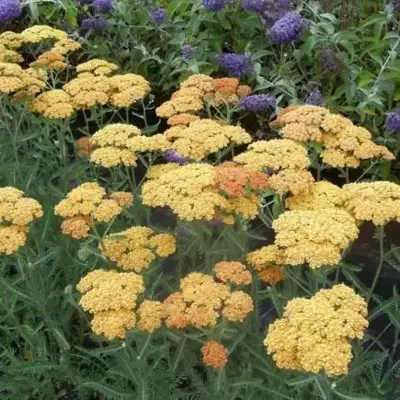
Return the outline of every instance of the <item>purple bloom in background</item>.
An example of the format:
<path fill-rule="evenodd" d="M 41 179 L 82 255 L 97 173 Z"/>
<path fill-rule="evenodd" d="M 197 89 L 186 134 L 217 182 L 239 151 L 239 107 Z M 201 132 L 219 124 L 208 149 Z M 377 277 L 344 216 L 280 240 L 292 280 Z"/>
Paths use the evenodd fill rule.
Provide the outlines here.
<path fill-rule="evenodd" d="M 93 0 L 79 0 L 80 5 L 85 5 L 92 4 L 93 2 Z"/>
<path fill-rule="evenodd" d="M 345 64 L 344 63 L 339 57 L 334 50 L 329 47 L 327 47 L 318 52 L 318 56 L 319 64 L 320 62 L 322 68 L 330 72 L 334 72 L 338 73 L 342 72 L 345 68 Z"/>
<path fill-rule="evenodd" d="M 162 8 L 153 8 L 151 11 L 151 16 L 153 20 L 157 25 L 161 25 L 165 20 L 167 15 L 166 9 Z"/>
<path fill-rule="evenodd" d="M 19 17 L 21 13 L 21 9 L 20 2 L 17 0 L 0 0 L 0 23 L 5 24 L 11 22 L 15 19 Z"/>
<path fill-rule="evenodd" d="M 270 30 L 270 33 L 273 43 L 278 44 L 289 44 L 296 41 L 300 40 L 305 24 L 303 18 L 298 14 L 292 12 L 288 12 L 280 19 L 274 23 Z"/>
<path fill-rule="evenodd" d="M 305 104 L 307 104 L 317 106 L 322 106 L 323 104 L 323 97 L 321 92 L 317 89 L 316 89 L 308 92 L 305 102 Z"/>
<path fill-rule="evenodd" d="M 163 156 L 164 156 L 165 160 L 171 163 L 176 163 L 181 165 L 187 163 L 188 159 L 187 157 L 179 156 L 175 150 L 171 149 L 165 152 Z"/>
<path fill-rule="evenodd" d="M 217 57 L 217 64 L 225 70 L 229 74 L 236 77 L 241 77 L 249 73 L 253 70 L 253 65 L 250 56 L 233 53 L 224 53 Z"/>
<path fill-rule="evenodd" d="M 263 19 L 265 20 L 268 26 L 272 26 L 275 22 L 281 18 L 288 12 L 291 10 L 291 0 L 242 0 L 242 5 L 245 10 L 255 12 Z"/>
<path fill-rule="evenodd" d="M 400 108 L 398 108 L 388 114 L 386 118 L 385 124 L 385 128 L 390 131 L 397 133 L 400 133 Z"/>
<path fill-rule="evenodd" d="M 94 8 L 96 12 L 102 13 L 106 13 L 112 9 L 113 7 L 112 0 L 94 0 L 93 3 Z"/>
<path fill-rule="evenodd" d="M 208 10 L 213 12 L 217 12 L 224 8 L 227 4 L 230 1 L 224 0 L 202 0 L 203 6 Z"/>
<path fill-rule="evenodd" d="M 107 20 L 102 17 L 93 17 L 91 18 L 87 18 L 82 20 L 80 26 L 82 30 L 87 31 L 92 31 L 96 33 L 101 33 L 105 31 L 107 24 Z"/>
<path fill-rule="evenodd" d="M 194 57 L 196 52 L 196 49 L 192 46 L 189 44 L 184 44 L 181 48 L 181 53 L 184 60 L 187 61 Z"/>
<path fill-rule="evenodd" d="M 266 95 L 261 94 L 257 95 L 250 95 L 241 99 L 240 102 L 240 106 L 245 109 L 249 111 L 258 112 L 262 112 L 275 109 L 276 105 L 276 98 L 271 95 Z"/>

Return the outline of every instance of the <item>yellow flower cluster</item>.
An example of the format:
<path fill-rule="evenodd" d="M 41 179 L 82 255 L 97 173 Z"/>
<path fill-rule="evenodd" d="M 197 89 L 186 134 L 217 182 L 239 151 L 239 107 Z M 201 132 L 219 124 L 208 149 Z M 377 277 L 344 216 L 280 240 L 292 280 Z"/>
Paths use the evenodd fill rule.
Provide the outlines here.
<path fill-rule="evenodd" d="M 357 238 L 359 232 L 353 217 L 343 210 L 337 209 L 321 209 L 319 210 L 300 210 L 288 211 L 282 214 L 273 222 L 272 226 L 276 233 L 275 244 L 282 250 L 286 264 L 293 265 L 297 265 L 307 263 L 313 268 L 317 268 L 325 265 L 334 265 L 340 262 L 342 252 L 351 242 Z"/>
<path fill-rule="evenodd" d="M 222 125 L 215 121 L 208 119 L 204 119 L 192 122 L 186 127 L 174 127 L 167 130 L 164 134 L 169 144 L 169 149 L 175 150 L 178 155 L 189 158 L 196 161 L 201 161 L 210 154 L 215 153 L 224 148 L 231 146 L 245 144 L 251 142 L 251 136 L 245 130 L 238 126 Z"/>
<path fill-rule="evenodd" d="M 200 74 L 194 74 L 182 83 L 180 88 L 173 94 L 170 100 L 164 103 L 156 109 L 157 116 L 168 119 L 167 123 L 171 126 L 184 126 L 200 118 L 195 114 L 204 109 L 204 102 L 210 102 L 217 106 L 237 103 L 241 97 L 247 96 L 251 92 L 251 88 L 246 85 L 240 85 L 239 80 L 235 78 L 218 78 L 214 79 L 206 75 Z"/>
<path fill-rule="evenodd" d="M 93 75 L 98 76 L 109 75 L 113 73 L 114 71 L 118 70 L 118 66 L 116 64 L 100 59 L 93 59 L 86 62 L 77 65 L 76 69 L 78 76 L 88 76 Z"/>
<path fill-rule="evenodd" d="M 38 113 L 48 118 L 54 119 L 71 117 L 75 113 L 75 109 L 71 102 L 71 96 L 62 89 L 56 89 L 47 91 L 37 96 L 34 100 L 29 103 L 29 107 L 30 111 Z"/>
<path fill-rule="evenodd" d="M 138 324 L 138 328 L 143 331 L 146 331 L 151 333 L 157 329 L 161 327 L 163 321 L 164 315 L 164 307 L 162 303 L 158 301 L 145 300 L 141 304 L 137 311 L 139 318 Z"/>
<path fill-rule="evenodd" d="M 249 285 L 252 281 L 252 277 L 250 273 L 242 263 L 234 261 L 223 261 L 215 264 L 214 269 L 215 276 L 221 281 L 226 284 L 241 285 Z"/>
<path fill-rule="evenodd" d="M 288 302 L 282 317 L 270 325 L 264 344 L 267 348 L 268 354 L 272 354 L 278 368 L 316 373 L 325 372 L 329 377 L 348 374 L 348 369 L 352 356 L 350 339 L 363 338 L 368 322 L 366 318 L 367 312 L 367 303 L 351 289 L 343 284 L 335 285 L 332 289 L 322 289 L 310 299 L 296 298 Z"/>
<path fill-rule="evenodd" d="M 235 215 L 247 219 L 253 219 L 257 214 L 259 205 L 261 200 L 259 194 L 251 191 L 230 196 L 222 191 L 216 178 L 216 170 L 212 165 L 199 163 L 180 166 L 172 163 L 157 166 L 150 168 L 146 176 L 149 180 L 142 186 L 142 198 L 143 204 L 153 207 L 170 207 L 181 219 L 190 221 L 195 220 L 211 220 L 218 219 L 228 224 L 233 224 Z"/>
<path fill-rule="evenodd" d="M 254 251 L 247 254 L 246 259 L 247 263 L 256 271 L 260 279 L 266 283 L 275 284 L 285 278 L 282 271 L 282 267 L 285 263 L 285 260 L 283 252 L 278 246 L 274 245 L 268 245 L 270 246 L 265 246 L 260 249 Z"/>
<path fill-rule="evenodd" d="M 136 127 L 132 125 L 116 123 L 108 125 L 95 133 L 90 140 L 90 146 L 91 150 L 90 161 L 107 168 L 114 167 L 120 165 L 135 166 L 137 158 L 135 152 L 138 151 L 161 151 L 167 149 L 167 143 L 163 135 L 154 135 L 150 137 L 141 136 L 141 131 Z"/>
<path fill-rule="evenodd" d="M 81 307 L 85 310 L 93 314 L 92 327 L 93 331 L 97 334 L 102 334 L 109 339 L 125 337 L 125 330 L 134 327 L 136 323 L 136 317 L 134 312 L 138 295 L 144 291 L 143 277 L 134 273 L 119 273 L 115 271 L 109 271 L 100 269 L 89 273 L 81 279 L 77 286 L 78 291 L 83 293 L 80 302 Z"/>
<path fill-rule="evenodd" d="M 78 51 L 81 47 L 80 43 L 68 38 L 65 38 L 60 40 L 55 43 L 51 50 L 54 52 L 64 56 L 71 52 Z"/>
<path fill-rule="evenodd" d="M 109 222 L 123 211 L 123 208 L 129 206 L 133 200 L 133 196 L 129 193 L 123 192 L 116 192 L 107 197 L 106 190 L 94 182 L 82 184 L 67 194 L 66 198 L 56 205 L 54 213 L 66 219 L 61 223 L 61 228 L 64 233 L 78 239 L 88 237 L 91 223 L 98 222 Z"/>
<path fill-rule="evenodd" d="M 202 346 L 201 351 L 203 359 L 203 365 L 218 369 L 224 368 L 228 360 L 228 350 L 224 346 L 219 343 L 215 341 L 208 341 Z"/>
<path fill-rule="evenodd" d="M 151 229 L 147 227 L 136 226 L 121 232 L 109 235 L 104 239 L 100 247 L 102 254 L 109 259 L 125 270 L 133 270 L 138 273 L 149 266 L 157 257 L 163 258 L 173 254 L 176 250 L 176 240 L 171 234 L 157 234 Z"/>
<path fill-rule="evenodd" d="M 167 328 L 172 327 L 180 329 L 190 326 L 201 328 L 216 326 L 218 317 L 224 317 L 231 321 L 243 321 L 246 316 L 253 310 L 253 301 L 249 295 L 241 291 L 235 291 L 231 292 L 229 288 L 226 284 L 216 282 L 212 276 L 207 275 L 197 272 L 193 272 L 181 280 L 180 287 L 180 291 L 172 294 L 163 302 Z"/>
<path fill-rule="evenodd" d="M 0 62 L 11 63 L 20 63 L 24 61 L 24 58 L 16 51 L 12 49 L 10 49 L 3 44 L 2 43 L 1 36 L 0 38 Z"/>
<path fill-rule="evenodd" d="M 68 37 L 67 33 L 63 31 L 44 25 L 34 25 L 22 31 L 20 35 L 21 43 L 26 44 L 37 44 L 43 41 L 48 40 L 52 40 L 56 42 L 58 41 L 67 39 Z"/>
<path fill-rule="evenodd" d="M 350 120 L 340 115 L 333 114 L 325 108 L 309 105 L 290 107 L 282 112 L 275 124 L 281 128 L 281 135 L 285 138 L 301 141 L 313 140 L 322 143 L 324 148 L 321 155 L 324 163 L 334 167 L 348 167 L 355 168 L 359 166 L 361 160 L 379 158 L 390 160 L 394 159 L 394 155 L 384 146 L 377 145 L 373 142 L 370 132 L 363 128 L 355 126 Z"/>
<path fill-rule="evenodd" d="M 36 61 L 29 63 L 30 67 L 35 68 L 51 69 L 58 70 L 64 69 L 67 65 L 65 61 L 65 57 L 54 50 L 50 50 L 43 53 L 38 57 Z"/>
<path fill-rule="evenodd" d="M 331 183 L 326 181 L 320 181 L 312 184 L 309 192 L 304 192 L 297 195 L 292 195 L 287 198 L 285 202 L 286 207 L 291 210 L 315 210 L 331 208 L 343 208 L 344 196 L 342 189 Z"/>
<path fill-rule="evenodd" d="M 42 207 L 37 201 L 31 198 L 23 197 L 24 193 L 20 190 L 13 187 L 4 187 L 0 189 L 0 254 L 12 254 L 25 244 L 28 231 L 28 227 L 29 223 L 43 215 Z"/>
<path fill-rule="evenodd" d="M 378 181 L 376 182 L 354 183 L 343 186 L 342 191 L 344 198 L 344 208 L 359 221 L 371 221 L 376 225 L 384 225 L 391 220 L 396 220 L 400 223 L 400 185 L 386 181 Z"/>
<path fill-rule="evenodd" d="M 260 141 L 250 144 L 246 152 L 234 157 L 234 161 L 251 169 L 259 171 L 263 171 L 267 170 L 274 172 L 269 178 L 270 187 L 281 194 L 290 192 L 296 194 L 303 192 L 307 192 L 314 181 L 313 175 L 306 170 L 310 164 L 306 149 L 302 144 L 289 139 L 274 139 L 267 141 Z"/>

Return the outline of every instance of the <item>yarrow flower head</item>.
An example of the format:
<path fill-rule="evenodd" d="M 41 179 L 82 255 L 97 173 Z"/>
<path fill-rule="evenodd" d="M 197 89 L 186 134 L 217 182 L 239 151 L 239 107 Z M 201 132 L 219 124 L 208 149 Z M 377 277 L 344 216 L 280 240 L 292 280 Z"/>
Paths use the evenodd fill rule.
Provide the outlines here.
<path fill-rule="evenodd" d="M 259 95 L 250 95 L 241 99 L 240 102 L 240 106 L 248 111 L 252 111 L 258 113 L 274 110 L 276 106 L 276 98 L 272 95 L 265 95 L 261 94 Z"/>
<path fill-rule="evenodd" d="M 84 31 L 91 31 L 98 34 L 102 33 L 106 30 L 107 26 L 107 21 L 105 18 L 101 17 L 89 17 L 91 18 L 86 18 L 82 20 L 80 24 L 80 28 Z"/>
<path fill-rule="evenodd" d="M 221 67 L 230 75 L 237 77 L 241 77 L 252 72 L 253 68 L 253 64 L 250 56 L 242 54 L 230 53 L 225 53 L 217 56 L 217 64 Z"/>
<path fill-rule="evenodd" d="M 151 16 L 155 24 L 160 25 L 164 22 L 167 16 L 167 12 L 165 8 L 153 8 L 151 11 Z"/>
<path fill-rule="evenodd" d="M 385 124 L 385 128 L 391 132 L 400 133 L 400 108 L 398 108 L 388 114 L 386 118 Z"/>
<path fill-rule="evenodd" d="M 215 341 L 208 341 L 202 346 L 201 350 L 203 358 L 203 365 L 218 369 L 224 368 L 227 362 L 228 358 L 228 350 L 224 346 L 219 343 Z"/>
<path fill-rule="evenodd" d="M 309 91 L 305 100 L 305 104 L 307 104 L 317 106 L 322 106 L 323 104 L 323 97 L 321 92 L 317 89 L 315 90 Z"/>
<path fill-rule="evenodd" d="M 106 13 L 112 9 L 113 8 L 113 4 L 112 0 L 94 0 L 93 3 L 94 8 L 96 12 L 102 13 Z"/>
<path fill-rule="evenodd" d="M 296 41 L 300 40 L 305 26 L 304 20 L 298 13 L 288 12 L 280 19 L 274 23 L 270 29 L 270 33 L 273 43 L 278 44 L 289 44 Z"/>
<path fill-rule="evenodd" d="M 181 47 L 181 51 L 182 57 L 185 61 L 188 61 L 194 57 L 196 53 L 196 49 L 192 46 L 189 44 L 185 44 Z"/>
<path fill-rule="evenodd" d="M 362 339 L 368 325 L 367 314 L 367 305 L 364 299 L 357 295 L 352 288 L 340 283 L 331 289 L 322 289 L 309 299 L 297 298 L 289 301 L 284 310 L 283 317 L 277 320 L 269 326 L 268 333 L 264 342 L 268 353 L 271 354 L 278 368 L 317 373 L 324 372 L 329 376 L 347 375 L 352 355 L 350 339 Z"/>
<path fill-rule="evenodd" d="M 0 23 L 2 24 L 6 24 L 11 22 L 20 16 L 21 12 L 21 6 L 19 0 L 2 0 L 0 3 Z"/>

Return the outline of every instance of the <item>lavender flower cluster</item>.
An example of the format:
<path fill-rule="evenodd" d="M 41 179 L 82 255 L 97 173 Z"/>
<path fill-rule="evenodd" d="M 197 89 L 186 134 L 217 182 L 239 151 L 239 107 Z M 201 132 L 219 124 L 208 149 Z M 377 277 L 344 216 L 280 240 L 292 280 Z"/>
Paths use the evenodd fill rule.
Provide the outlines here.
<path fill-rule="evenodd" d="M 196 49 L 192 46 L 189 44 L 183 44 L 181 48 L 181 52 L 182 58 L 186 61 L 188 61 L 194 57 L 196 53 Z"/>
<path fill-rule="evenodd" d="M 151 15 L 152 19 L 156 25 L 161 25 L 166 20 L 167 14 L 166 9 L 162 8 L 153 8 L 151 11 Z"/>
<path fill-rule="evenodd" d="M 15 19 L 19 17 L 21 13 L 21 6 L 19 1 L 17 0 L 1 0 L 0 3 L 0 24 L 6 24 L 11 22 Z"/>
<path fill-rule="evenodd" d="M 213 12 L 217 12 L 221 10 L 228 4 L 232 2 L 234 0 L 202 0 L 203 6 L 208 10 Z"/>
<path fill-rule="evenodd" d="M 240 104 L 241 107 L 249 111 L 253 111 L 254 112 L 259 113 L 275 109 L 276 105 L 276 99 L 274 96 L 270 95 L 258 94 L 260 95 L 250 95 L 245 97 L 241 99 Z"/>
<path fill-rule="evenodd" d="M 80 25 L 82 31 L 90 31 L 94 33 L 99 34 L 105 31 L 107 26 L 107 20 L 102 16 L 98 16 L 98 14 L 105 14 L 109 12 L 113 9 L 113 0 L 79 0 L 81 5 L 92 5 L 94 11 L 96 15 L 81 20 Z"/>
<path fill-rule="evenodd" d="M 326 47 L 319 51 L 317 57 L 320 64 L 323 69 L 330 72 L 335 73 L 340 73 L 346 68 L 344 63 L 333 49 L 329 47 Z"/>
<path fill-rule="evenodd" d="M 400 133 L 400 108 L 397 108 L 388 114 L 385 123 L 385 128 L 390 131 L 396 133 Z"/>
<path fill-rule="evenodd" d="M 270 30 L 270 35 L 273 43 L 278 44 L 289 44 L 297 41 L 301 38 L 305 25 L 303 18 L 299 14 L 291 12 L 288 12 L 280 19 L 274 23 Z"/>
<path fill-rule="evenodd" d="M 248 11 L 256 12 L 262 19 L 266 22 L 267 26 L 271 26 L 278 20 L 291 10 L 291 0 L 242 0 L 242 7 Z"/>
<path fill-rule="evenodd" d="M 305 100 L 305 104 L 307 104 L 317 106 L 322 106 L 323 104 L 323 98 L 322 94 L 318 89 L 314 89 L 314 90 L 309 91 Z"/>
<path fill-rule="evenodd" d="M 234 53 L 223 53 L 217 57 L 217 64 L 226 71 L 229 75 L 237 77 L 241 77 L 249 73 L 253 70 L 253 66 L 251 58 L 247 55 L 238 54 Z"/>

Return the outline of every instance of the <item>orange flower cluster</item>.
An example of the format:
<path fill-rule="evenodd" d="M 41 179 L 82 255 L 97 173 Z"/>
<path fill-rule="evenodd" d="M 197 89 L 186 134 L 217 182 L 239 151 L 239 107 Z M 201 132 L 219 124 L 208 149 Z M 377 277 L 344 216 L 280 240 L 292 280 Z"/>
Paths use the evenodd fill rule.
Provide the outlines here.
<path fill-rule="evenodd" d="M 214 267 L 214 272 L 217 278 L 224 283 L 234 285 L 249 285 L 252 281 L 252 277 L 250 273 L 242 263 L 234 261 L 224 261 L 217 263 Z"/>
<path fill-rule="evenodd" d="M 350 120 L 340 115 L 333 114 L 328 110 L 324 108 L 310 105 L 291 107 L 281 113 L 274 125 L 281 128 L 280 133 L 285 138 L 303 142 L 312 140 L 320 142 L 323 146 L 323 150 L 321 156 L 324 163 L 333 167 L 344 167 L 357 168 L 360 164 L 361 160 L 381 158 L 388 160 L 394 160 L 394 155 L 384 146 L 376 145 L 372 140 L 372 135 L 364 128 L 355 126 Z"/>
<path fill-rule="evenodd" d="M 203 365 L 218 369 L 224 368 L 228 360 L 228 350 L 224 346 L 219 343 L 215 341 L 208 341 L 202 346 L 201 351 L 203 358 Z"/>
<path fill-rule="evenodd" d="M 29 229 L 28 225 L 35 219 L 41 217 L 43 213 L 41 205 L 35 199 L 23 197 L 24 193 L 20 190 L 13 187 L 4 187 L 0 189 L 0 254 L 6 254 L 8 255 L 16 252 L 19 248 L 25 244 Z"/>
<path fill-rule="evenodd" d="M 163 302 L 167 327 L 181 329 L 190 326 L 201 328 L 216 326 L 218 318 L 223 317 L 231 321 L 242 322 L 247 315 L 253 310 L 253 302 L 250 296 L 241 291 L 231 291 L 226 284 L 216 282 L 213 277 L 202 273 L 194 272 L 181 280 L 180 291 L 172 294 Z"/>
<path fill-rule="evenodd" d="M 168 122 L 169 126 L 186 125 L 200 118 L 197 114 L 204 109 L 204 102 L 211 102 L 217 106 L 237 103 L 241 97 L 245 97 L 251 92 L 251 88 L 246 85 L 240 85 L 239 80 L 235 78 L 218 78 L 214 79 L 208 76 L 200 74 L 194 74 L 182 83 L 180 89 L 173 94 L 170 100 L 164 103 L 156 109 L 157 115 L 162 118 L 168 118 Z"/>
<path fill-rule="evenodd" d="M 125 270 L 133 270 L 138 273 L 149 266 L 157 257 L 164 258 L 172 254 L 176 251 L 176 240 L 171 234 L 157 234 L 151 229 L 146 227 L 136 226 L 121 232 L 106 236 L 99 248 L 103 255 Z"/>
<path fill-rule="evenodd" d="M 108 197 L 106 190 L 94 182 L 90 183 L 85 183 L 79 186 L 68 193 L 66 198 L 56 205 L 55 210 L 55 214 L 65 218 L 61 225 L 62 232 L 76 239 L 79 239 L 88 237 L 92 224 L 96 222 L 109 222 L 123 211 L 123 209 L 129 206 L 133 200 L 132 194 L 127 192 L 117 192 L 111 193 Z"/>

